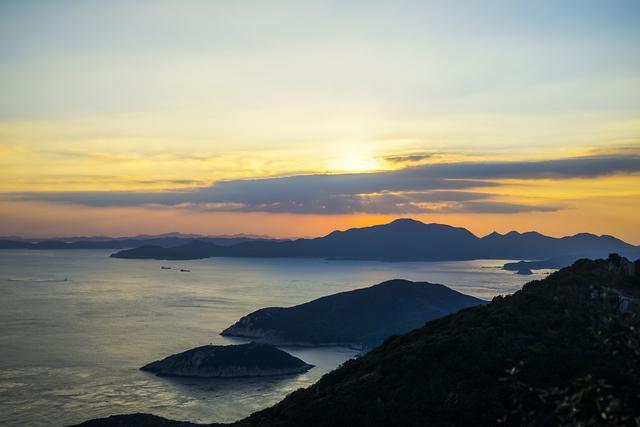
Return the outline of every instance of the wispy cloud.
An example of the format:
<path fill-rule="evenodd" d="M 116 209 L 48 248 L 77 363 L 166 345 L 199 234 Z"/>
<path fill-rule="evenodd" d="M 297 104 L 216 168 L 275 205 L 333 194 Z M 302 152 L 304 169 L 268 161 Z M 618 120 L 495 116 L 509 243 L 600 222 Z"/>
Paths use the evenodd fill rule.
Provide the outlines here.
<path fill-rule="evenodd" d="M 219 211 L 297 213 L 301 214 L 392 213 L 466 212 L 487 213 L 509 213 L 558 210 L 563 206 L 538 201 L 532 204 L 504 200 L 499 197 L 500 181 L 513 179 L 522 180 L 592 178 L 608 175 L 640 173 L 640 155 L 617 156 L 606 155 L 528 162 L 481 162 L 445 163 L 412 167 L 394 171 L 367 173 L 304 175 L 276 178 L 222 181 L 208 187 L 169 191 L 146 192 L 108 191 L 12 193 L 4 195 L 13 199 L 74 203 L 92 206 L 120 206 L 153 205 L 188 207 L 193 209 Z"/>
<path fill-rule="evenodd" d="M 94 151 L 66 150 L 51 150 L 40 152 L 40 154 L 47 154 L 65 159 L 88 160 L 110 163 L 132 163 L 144 161 L 189 162 L 208 162 L 222 158 L 221 154 L 208 153 L 204 152 L 200 153 L 196 152 L 173 152 L 169 153 L 155 152 L 146 152 L 142 151 L 138 154 L 128 154 Z"/>
<path fill-rule="evenodd" d="M 399 155 L 390 155 L 381 157 L 380 160 L 391 164 L 408 165 L 420 163 L 429 160 L 433 158 L 438 154 L 435 153 L 413 153 L 415 154 Z"/>

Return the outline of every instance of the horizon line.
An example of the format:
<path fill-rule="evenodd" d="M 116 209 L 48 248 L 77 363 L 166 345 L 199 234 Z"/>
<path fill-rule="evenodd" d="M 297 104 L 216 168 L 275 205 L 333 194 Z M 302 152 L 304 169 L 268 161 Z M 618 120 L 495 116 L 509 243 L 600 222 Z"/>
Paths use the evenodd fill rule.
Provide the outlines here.
<path fill-rule="evenodd" d="M 560 239 L 560 238 L 573 237 L 580 235 L 589 235 L 597 237 L 611 237 L 634 246 L 640 246 L 640 244 L 632 243 L 616 236 L 612 234 L 598 234 L 586 231 L 573 234 L 565 234 L 561 235 L 553 234 L 545 234 L 536 230 L 519 231 L 515 229 L 502 233 L 495 230 L 485 234 L 476 234 L 468 228 L 463 226 L 457 226 L 440 222 L 425 222 L 409 217 L 399 217 L 390 221 L 361 227 L 350 227 L 342 229 L 336 229 L 324 234 L 313 236 L 302 236 L 280 237 L 264 234 L 243 233 L 223 234 L 205 234 L 182 232 L 178 231 L 162 232 L 155 234 L 146 233 L 129 235 L 107 235 L 103 234 L 89 235 L 61 235 L 39 236 L 15 234 L 9 235 L 0 235 L 0 239 L 10 240 L 15 238 L 25 240 L 29 239 L 36 240 L 79 239 L 146 239 L 167 237 L 174 237 L 186 239 L 211 238 L 224 238 L 228 239 L 239 238 L 273 240 L 285 240 L 312 239 L 325 237 L 335 232 L 344 232 L 355 229 L 361 229 L 387 225 L 403 220 L 417 222 L 424 225 L 441 225 L 456 228 L 463 229 L 480 239 L 487 237 L 494 234 L 504 236 L 515 233 L 519 235 L 534 233 L 542 236 Z"/>

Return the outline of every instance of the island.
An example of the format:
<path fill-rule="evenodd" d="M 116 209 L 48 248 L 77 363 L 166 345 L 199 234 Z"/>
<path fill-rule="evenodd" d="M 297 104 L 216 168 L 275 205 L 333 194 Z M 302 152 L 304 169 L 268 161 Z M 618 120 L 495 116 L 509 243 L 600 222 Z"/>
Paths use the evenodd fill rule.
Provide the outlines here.
<path fill-rule="evenodd" d="M 584 259 L 539 281 L 532 281 L 511 296 L 495 297 L 491 303 L 471 308 L 431 322 L 405 335 L 390 337 L 379 347 L 361 357 L 348 361 L 310 387 L 293 392 L 279 403 L 236 422 L 233 426 L 254 427 L 340 426 L 369 427 L 402 426 L 543 425 L 633 425 L 640 414 L 640 370 L 637 362 L 640 345 L 640 260 L 632 262 L 613 254 L 607 259 L 593 261 Z M 81 425 L 88 427 L 115 427 L 132 426 L 183 427 L 184 423 L 142 414 L 132 414 L 93 420 Z"/>
<path fill-rule="evenodd" d="M 247 315 L 223 331 L 220 335 L 249 338 L 277 345 L 310 346 L 346 346 L 362 349 L 369 349 L 378 345 L 388 336 L 404 333 L 423 325 L 428 321 L 433 320 L 469 307 L 485 304 L 486 301 L 458 292 L 443 285 L 395 279 L 365 288 L 334 294 L 288 308 L 276 307 L 263 308 Z"/>
<path fill-rule="evenodd" d="M 313 366 L 272 345 L 252 342 L 247 344 L 233 345 L 207 345 L 191 349 L 148 364 L 139 369 L 152 372 L 159 376 L 202 377 L 215 378 L 254 377 L 274 376 L 297 374 L 309 371 Z"/>
<path fill-rule="evenodd" d="M 531 269 L 524 267 L 519 269 L 516 272 L 516 274 L 521 275 L 532 275 L 533 273 Z"/>

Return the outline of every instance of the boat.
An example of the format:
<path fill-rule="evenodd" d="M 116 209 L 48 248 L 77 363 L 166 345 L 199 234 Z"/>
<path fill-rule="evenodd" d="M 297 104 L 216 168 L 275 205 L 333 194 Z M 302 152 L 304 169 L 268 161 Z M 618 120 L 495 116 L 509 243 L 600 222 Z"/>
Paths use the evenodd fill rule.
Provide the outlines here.
<path fill-rule="evenodd" d="M 190 270 L 186 269 L 180 269 L 180 272 L 190 272 Z"/>
<path fill-rule="evenodd" d="M 165 266 L 161 266 L 161 269 L 171 269 L 172 267 Z"/>

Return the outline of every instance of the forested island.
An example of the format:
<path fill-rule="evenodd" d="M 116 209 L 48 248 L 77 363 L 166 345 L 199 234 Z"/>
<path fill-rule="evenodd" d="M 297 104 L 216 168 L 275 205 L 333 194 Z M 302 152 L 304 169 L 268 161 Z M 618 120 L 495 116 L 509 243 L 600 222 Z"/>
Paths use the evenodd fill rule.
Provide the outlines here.
<path fill-rule="evenodd" d="M 426 322 L 466 308 L 486 303 L 486 301 L 455 291 L 443 285 L 403 280 L 391 280 L 369 287 L 331 295 L 289 308 L 271 307 L 261 309 L 247 315 L 223 331 L 220 335 L 248 338 L 279 345 L 310 346 L 345 346 L 369 349 L 378 345 L 388 336 L 407 332 L 422 325 Z"/>

